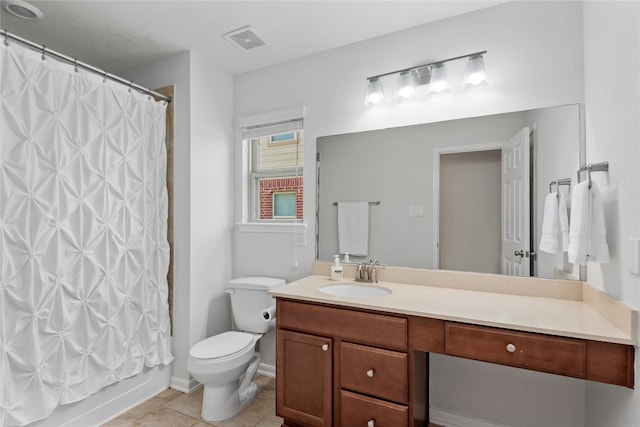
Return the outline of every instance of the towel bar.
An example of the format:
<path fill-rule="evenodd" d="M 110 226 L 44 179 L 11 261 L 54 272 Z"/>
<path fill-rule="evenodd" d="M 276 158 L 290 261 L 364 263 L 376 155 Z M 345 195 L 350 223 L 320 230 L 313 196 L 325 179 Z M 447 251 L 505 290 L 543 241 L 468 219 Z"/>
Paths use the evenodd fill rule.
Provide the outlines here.
<path fill-rule="evenodd" d="M 549 183 L 549 193 L 553 192 L 553 187 L 551 186 L 556 185 L 556 191 L 559 191 L 559 186 L 562 185 L 566 185 L 571 186 L 571 178 L 563 178 L 561 179 L 557 179 Z"/>
<path fill-rule="evenodd" d="M 580 172 L 587 171 L 588 181 L 588 187 L 591 188 L 592 184 L 591 176 L 591 172 L 608 172 L 609 168 L 609 164 L 608 161 L 592 164 L 588 164 L 580 168 L 577 172 L 577 178 L 579 183 L 580 179 Z"/>
<path fill-rule="evenodd" d="M 379 205 L 382 203 L 379 201 L 370 201 L 367 203 L 371 206 Z M 334 202 L 333 205 L 333 206 L 337 206 L 338 204 L 338 202 Z"/>

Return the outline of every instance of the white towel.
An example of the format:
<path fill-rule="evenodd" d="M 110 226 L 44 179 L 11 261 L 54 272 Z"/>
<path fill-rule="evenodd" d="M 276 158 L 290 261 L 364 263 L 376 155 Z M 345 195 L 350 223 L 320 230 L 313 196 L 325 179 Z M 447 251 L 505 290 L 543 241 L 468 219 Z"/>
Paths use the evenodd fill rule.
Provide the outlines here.
<path fill-rule="evenodd" d="M 558 249 L 559 211 L 558 204 L 558 194 L 555 192 L 548 194 L 545 199 L 542 229 L 542 233 L 539 246 L 540 251 L 551 253 L 556 253 Z"/>
<path fill-rule="evenodd" d="M 346 253 L 357 256 L 368 256 L 369 214 L 369 205 L 367 201 L 362 202 L 338 202 L 338 234 L 339 252 L 343 254 Z"/>
<path fill-rule="evenodd" d="M 606 241 L 606 229 L 603 204 L 600 191 L 596 183 L 592 182 L 591 192 L 590 225 L 590 237 L 588 255 L 588 260 L 597 263 L 605 263 L 609 262 L 609 254 L 608 245 Z"/>
<path fill-rule="evenodd" d="M 586 265 L 587 261 L 602 263 L 609 262 L 609 253 L 606 241 L 606 233 L 602 201 L 597 184 L 593 182 L 590 190 L 587 180 L 575 186 L 572 195 L 569 238 L 568 257 L 570 263 L 582 265 Z"/>
<path fill-rule="evenodd" d="M 575 264 L 585 265 L 588 251 L 589 212 L 589 204 L 590 195 L 587 181 L 578 184 L 573 188 L 571 200 L 570 229 L 570 233 L 568 252 L 568 261 Z"/>
<path fill-rule="evenodd" d="M 542 232 L 539 247 L 540 251 L 551 253 L 557 253 L 560 248 L 562 252 L 568 251 L 569 239 L 569 223 L 567 213 L 567 206 L 565 196 L 559 193 L 555 192 L 547 195 L 545 199 L 543 217 Z M 559 234 L 561 239 L 561 245 L 558 245 L 558 238 Z"/>
<path fill-rule="evenodd" d="M 567 211 L 567 203 L 564 195 L 560 193 L 558 201 L 558 208 L 559 226 L 561 238 L 562 246 L 562 252 L 567 252 L 569 244 L 569 223 Z"/>

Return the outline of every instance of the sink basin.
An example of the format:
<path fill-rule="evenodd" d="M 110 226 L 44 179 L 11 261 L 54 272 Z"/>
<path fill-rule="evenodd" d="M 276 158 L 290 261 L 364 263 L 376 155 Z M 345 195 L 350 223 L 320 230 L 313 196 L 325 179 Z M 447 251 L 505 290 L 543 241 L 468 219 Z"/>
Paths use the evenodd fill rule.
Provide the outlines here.
<path fill-rule="evenodd" d="M 325 286 L 318 289 L 323 293 L 335 296 L 354 297 L 358 298 L 363 297 L 374 297 L 383 296 L 391 294 L 391 290 L 385 287 L 374 285 L 362 285 L 351 282 L 343 282 Z"/>

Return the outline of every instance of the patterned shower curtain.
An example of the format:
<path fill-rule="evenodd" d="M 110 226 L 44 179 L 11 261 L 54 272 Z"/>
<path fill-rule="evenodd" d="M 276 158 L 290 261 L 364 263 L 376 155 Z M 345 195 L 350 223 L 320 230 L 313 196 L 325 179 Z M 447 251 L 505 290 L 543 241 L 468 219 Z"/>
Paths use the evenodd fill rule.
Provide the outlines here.
<path fill-rule="evenodd" d="M 165 105 L 127 87 L 46 57 L 13 43 L 0 44 L 0 426 L 23 425 L 50 415 L 57 405 L 79 401 L 106 386 L 138 373 L 144 368 L 172 362 L 167 295 L 168 258 L 165 129 Z"/>

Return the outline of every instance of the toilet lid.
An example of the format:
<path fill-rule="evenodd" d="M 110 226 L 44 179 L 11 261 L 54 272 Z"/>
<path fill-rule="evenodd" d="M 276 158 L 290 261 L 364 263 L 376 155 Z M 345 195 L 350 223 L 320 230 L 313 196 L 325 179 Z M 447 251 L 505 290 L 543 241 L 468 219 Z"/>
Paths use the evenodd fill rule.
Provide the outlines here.
<path fill-rule="evenodd" d="M 232 331 L 228 331 L 208 338 L 198 343 L 191 348 L 189 353 L 192 357 L 200 359 L 209 359 L 222 357 L 230 355 L 244 349 L 248 346 L 253 344 L 254 335 L 242 332 Z"/>

